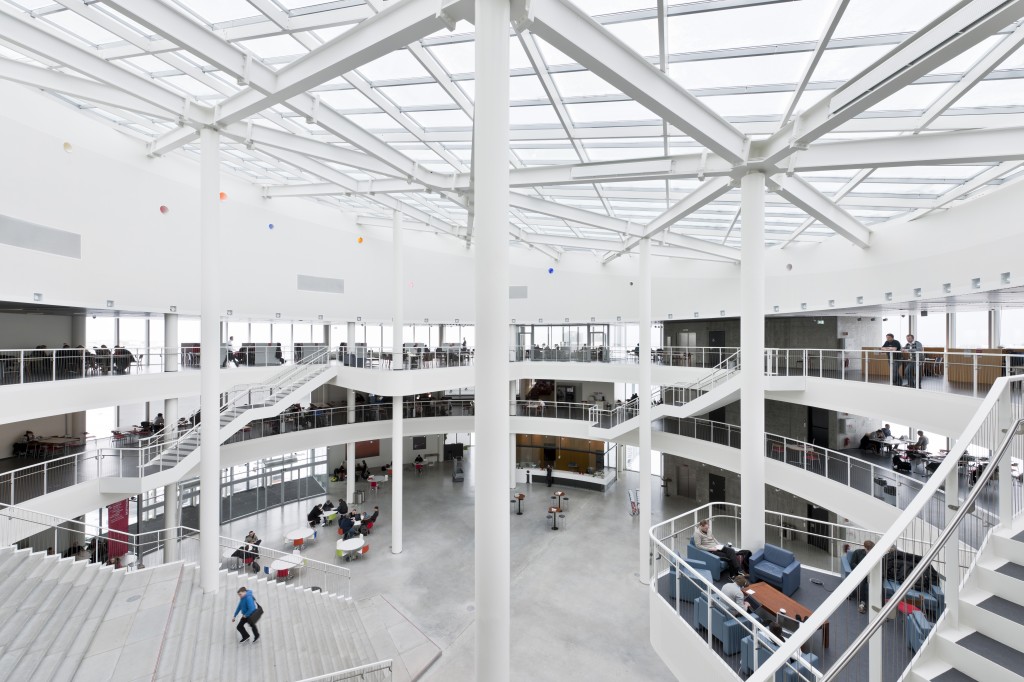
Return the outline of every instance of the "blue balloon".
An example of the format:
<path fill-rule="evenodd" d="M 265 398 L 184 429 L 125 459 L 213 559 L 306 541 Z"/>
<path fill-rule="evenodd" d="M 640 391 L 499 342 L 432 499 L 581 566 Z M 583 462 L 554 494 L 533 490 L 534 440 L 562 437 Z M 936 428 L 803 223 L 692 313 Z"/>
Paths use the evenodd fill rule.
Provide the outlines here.
<path fill-rule="evenodd" d="M 554 273 L 554 269 L 553 267 L 549 267 L 548 270 L 548 274 L 552 274 Z"/>

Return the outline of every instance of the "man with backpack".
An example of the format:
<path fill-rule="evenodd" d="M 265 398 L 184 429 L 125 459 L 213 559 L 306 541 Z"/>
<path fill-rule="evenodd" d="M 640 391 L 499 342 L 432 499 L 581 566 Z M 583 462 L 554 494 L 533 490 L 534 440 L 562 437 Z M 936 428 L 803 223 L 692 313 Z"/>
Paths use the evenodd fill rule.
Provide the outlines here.
<path fill-rule="evenodd" d="M 256 626 L 258 621 L 263 616 L 263 609 L 256 601 L 252 591 L 243 586 L 237 590 L 239 601 L 232 618 L 232 623 L 241 612 L 242 617 L 236 628 L 242 637 L 239 643 L 245 642 L 251 638 L 245 629 L 245 625 L 248 624 L 252 631 L 254 643 L 260 639 L 260 635 Z"/>

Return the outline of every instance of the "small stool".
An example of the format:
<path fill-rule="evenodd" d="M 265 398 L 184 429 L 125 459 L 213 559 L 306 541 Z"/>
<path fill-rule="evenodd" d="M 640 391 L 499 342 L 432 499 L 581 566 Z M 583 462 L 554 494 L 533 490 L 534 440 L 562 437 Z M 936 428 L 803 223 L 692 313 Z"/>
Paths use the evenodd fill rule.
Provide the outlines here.
<path fill-rule="evenodd" d="M 566 526 L 566 517 L 564 513 L 560 513 L 558 516 L 559 520 L 562 525 L 560 526 L 564 529 Z"/>
<path fill-rule="evenodd" d="M 568 507 L 569 497 L 565 496 L 564 495 L 561 499 L 561 504 L 563 512 L 564 511 L 568 511 Z"/>

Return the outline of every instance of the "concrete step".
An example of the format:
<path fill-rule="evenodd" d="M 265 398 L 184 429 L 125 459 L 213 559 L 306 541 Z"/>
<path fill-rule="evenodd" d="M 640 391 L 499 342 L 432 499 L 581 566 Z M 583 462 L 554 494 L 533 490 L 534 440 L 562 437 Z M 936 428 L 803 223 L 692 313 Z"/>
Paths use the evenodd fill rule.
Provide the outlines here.
<path fill-rule="evenodd" d="M 177 658 L 182 655 L 184 644 L 183 637 L 189 615 L 189 606 L 193 590 L 198 588 L 198 572 L 191 570 L 189 566 L 185 565 L 180 576 L 173 601 L 173 608 L 165 636 L 161 644 L 154 675 L 154 680 L 171 679 L 167 673 L 168 669 L 172 670 Z"/>
<path fill-rule="evenodd" d="M 19 611 L 26 610 L 33 614 L 31 619 L 25 623 L 12 643 L 12 647 L 21 647 L 23 651 L 20 660 L 14 670 L 11 679 L 31 679 L 47 654 L 50 645 L 60 630 L 53 625 L 61 620 L 60 615 L 66 607 L 64 600 L 72 588 L 76 575 L 86 568 L 85 564 L 69 558 L 54 562 L 54 567 L 23 604 Z"/>
<path fill-rule="evenodd" d="M 40 559 L 29 559 L 36 567 L 34 571 L 22 572 L 19 586 L 5 605 L 3 624 L 0 628 L 0 641 L 5 644 L 4 654 L 0 662 L 0 679 L 18 679 L 16 672 L 23 662 L 23 658 L 29 651 L 34 637 L 47 625 L 47 618 L 52 616 L 52 602 L 49 613 L 42 614 L 42 608 L 70 566 L 70 561 L 61 562 L 57 556 L 49 556 L 39 553 Z M 23 669 L 34 669 L 38 658 L 33 661 L 25 661 Z"/>
<path fill-rule="evenodd" d="M 71 680 L 78 675 L 81 664 L 100 630 L 101 625 L 125 577 L 125 569 L 114 570 L 112 567 L 93 564 L 95 570 L 106 575 L 107 580 L 98 580 L 96 586 L 91 586 L 86 594 L 87 600 L 80 601 L 79 608 L 85 608 L 83 620 L 77 622 L 77 632 L 74 632 L 72 641 L 63 647 L 64 659 L 54 672 L 54 681 Z"/>

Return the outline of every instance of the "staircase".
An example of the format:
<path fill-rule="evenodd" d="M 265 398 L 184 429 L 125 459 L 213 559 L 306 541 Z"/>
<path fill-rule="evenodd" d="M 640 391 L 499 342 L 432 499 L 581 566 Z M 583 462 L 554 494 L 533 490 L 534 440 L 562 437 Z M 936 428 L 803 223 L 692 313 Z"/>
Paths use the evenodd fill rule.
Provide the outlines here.
<path fill-rule="evenodd" d="M 947 612 L 921 650 L 905 679 L 909 682 L 981 682 L 991 680 L 1024 682 L 1024 547 L 1024 517 L 1019 516 L 1010 527 L 994 531 L 960 593 L 958 624 Z"/>
<path fill-rule="evenodd" d="M 133 572 L 9 547 L 0 550 L 0 610 L 4 615 L 0 631 L 0 679 L 21 681 L 106 680 L 300 680 L 379 661 L 356 602 L 329 597 L 317 592 L 222 571 L 218 593 L 204 594 L 200 588 L 198 567 L 178 562 Z M 260 642 L 239 644 L 237 631 L 229 619 L 237 604 L 236 590 L 243 585 L 252 589 L 266 613 L 260 623 Z"/>
<path fill-rule="evenodd" d="M 317 353 L 304 357 L 301 363 L 285 369 L 261 384 L 235 387 L 229 392 L 230 398 L 219 410 L 220 439 L 222 443 L 254 420 L 276 416 L 282 413 L 295 396 L 305 395 L 327 382 L 336 374 L 329 362 L 330 349 L 324 349 Z M 160 442 L 160 435 L 140 442 L 139 459 L 139 477 L 108 477 L 100 479 L 100 491 L 106 493 L 132 493 L 164 486 L 183 478 L 179 474 L 197 465 L 201 435 L 201 423 L 197 423 L 169 443 Z"/>
<path fill-rule="evenodd" d="M 685 418 L 706 413 L 738 398 L 740 388 L 738 352 L 723 361 L 707 376 L 699 381 L 683 386 L 653 388 L 651 393 L 652 409 L 651 421 L 666 417 Z M 614 440 L 639 427 L 636 403 L 632 402 L 621 408 L 626 410 L 625 415 L 618 415 L 615 410 L 596 411 L 596 421 L 591 428 L 595 436 L 607 440 Z"/>

